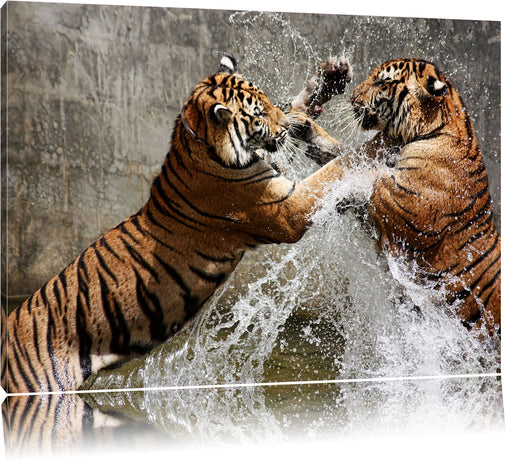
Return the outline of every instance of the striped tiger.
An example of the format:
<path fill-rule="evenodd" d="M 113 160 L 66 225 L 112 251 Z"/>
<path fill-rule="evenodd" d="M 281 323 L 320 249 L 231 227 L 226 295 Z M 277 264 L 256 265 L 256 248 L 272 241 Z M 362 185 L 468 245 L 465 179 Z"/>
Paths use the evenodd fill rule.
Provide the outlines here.
<path fill-rule="evenodd" d="M 470 116 L 454 86 L 435 65 L 424 60 L 397 59 L 382 64 L 372 71 L 368 78 L 354 89 L 350 98 L 356 122 L 364 130 L 378 130 L 376 136 L 358 149 L 355 155 L 373 156 L 387 151 L 395 161 L 390 170 L 372 172 L 375 179 L 368 207 L 370 217 L 377 231 L 380 247 L 389 255 L 403 258 L 415 267 L 415 274 L 421 282 L 435 288 L 445 301 L 455 309 L 463 324 L 469 329 L 483 329 L 498 341 L 501 335 L 501 239 L 494 225 L 486 169 Z M 328 148 L 319 150 L 320 143 L 315 140 L 315 146 L 308 155 L 322 164 L 330 160 L 343 148 L 339 142 L 335 151 Z M 317 135 L 313 126 L 309 133 L 302 133 L 303 139 Z M 331 137 L 326 137 L 327 146 L 335 144 Z"/>
<path fill-rule="evenodd" d="M 288 117 L 271 103 L 264 93 L 236 73 L 236 60 L 225 55 L 218 72 L 197 85 L 176 119 L 170 147 L 160 173 L 153 182 L 148 200 L 139 211 L 99 238 L 68 266 L 36 292 L 8 316 L 7 365 L 2 372 L 2 385 L 10 393 L 76 390 L 88 376 L 103 368 L 145 353 L 170 338 L 197 316 L 206 302 L 232 272 L 246 251 L 260 244 L 294 242 L 301 238 L 311 222 L 310 216 L 330 183 L 342 170 L 340 162 L 335 160 L 301 182 L 293 182 L 284 177 L 265 160 L 264 153 L 277 151 L 286 142 L 290 124 Z"/>

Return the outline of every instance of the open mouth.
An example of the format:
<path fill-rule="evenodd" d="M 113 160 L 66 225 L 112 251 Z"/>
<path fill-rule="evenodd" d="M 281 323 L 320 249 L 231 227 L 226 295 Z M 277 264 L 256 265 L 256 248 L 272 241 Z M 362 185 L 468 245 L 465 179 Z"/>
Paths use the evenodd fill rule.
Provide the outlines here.
<path fill-rule="evenodd" d="M 361 127 L 365 130 L 369 130 L 373 128 L 377 125 L 378 121 L 378 117 L 376 113 L 370 109 L 366 107 L 354 105 L 353 107 L 356 118 L 359 122 Z"/>
<path fill-rule="evenodd" d="M 270 140 L 268 140 L 265 146 L 265 149 L 270 152 L 275 152 L 284 144 L 287 134 L 287 132 L 288 131 L 284 130 L 277 135 L 277 136 Z"/>

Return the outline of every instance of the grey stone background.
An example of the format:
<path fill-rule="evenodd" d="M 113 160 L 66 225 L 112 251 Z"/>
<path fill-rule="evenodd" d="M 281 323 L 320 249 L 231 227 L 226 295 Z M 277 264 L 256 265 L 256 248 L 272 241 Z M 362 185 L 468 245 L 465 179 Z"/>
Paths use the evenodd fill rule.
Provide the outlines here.
<path fill-rule="evenodd" d="M 433 61 L 452 79 L 472 114 L 488 168 L 496 219 L 500 223 L 500 23 L 492 22 L 299 14 L 267 14 L 204 10 L 15 2 L 4 5 L 2 39 L 6 47 L 3 104 L 8 116 L 7 132 L 3 134 L 3 217 L 3 289 L 12 301 L 31 294 L 102 234 L 139 209 L 148 197 L 149 187 L 167 152 L 174 119 L 195 84 L 216 70 L 222 53 L 229 52 L 237 56 L 240 72 L 276 100 L 296 94 L 319 62 L 329 55 L 346 54 L 354 66 L 354 81 L 348 92 L 382 61 L 399 57 L 418 57 Z M 336 135 L 337 125 L 327 120 L 324 125 Z"/>

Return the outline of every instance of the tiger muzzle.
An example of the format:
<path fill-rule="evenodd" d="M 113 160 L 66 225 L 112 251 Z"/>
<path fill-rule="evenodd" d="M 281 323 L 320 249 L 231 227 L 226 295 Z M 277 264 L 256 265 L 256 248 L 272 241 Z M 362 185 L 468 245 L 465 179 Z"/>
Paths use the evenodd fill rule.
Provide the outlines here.
<path fill-rule="evenodd" d="M 369 130 L 377 126 L 378 122 L 378 117 L 377 113 L 370 108 L 353 103 L 353 108 L 356 118 L 363 129 Z"/>
<path fill-rule="evenodd" d="M 274 152 L 278 150 L 284 143 L 287 136 L 287 129 L 284 129 L 272 139 L 267 141 L 265 148 L 266 150 L 270 152 Z"/>

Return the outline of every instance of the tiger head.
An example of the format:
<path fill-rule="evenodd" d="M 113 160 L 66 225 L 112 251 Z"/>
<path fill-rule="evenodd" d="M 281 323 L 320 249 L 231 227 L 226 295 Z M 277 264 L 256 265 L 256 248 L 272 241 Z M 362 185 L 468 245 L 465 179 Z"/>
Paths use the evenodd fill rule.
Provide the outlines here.
<path fill-rule="evenodd" d="M 448 114 L 446 107 L 448 94 L 454 92 L 453 87 L 446 77 L 439 71 L 435 65 L 424 60 L 402 59 L 396 59 L 385 63 L 373 70 L 369 77 L 354 90 L 351 97 L 351 102 L 360 126 L 367 130 L 378 130 L 390 137 L 400 142 L 406 143 L 419 137 L 428 135 L 442 127 L 447 121 L 444 114 Z"/>
<path fill-rule="evenodd" d="M 183 108 L 177 122 L 182 124 L 194 142 L 199 143 L 208 148 L 208 154 L 226 167 L 243 168 L 260 159 L 259 150 L 274 152 L 284 144 L 290 123 L 283 112 L 271 104 L 269 98 L 253 84 L 242 79 L 236 72 L 236 60 L 227 54 L 223 58 L 218 72 L 197 85 Z"/>

